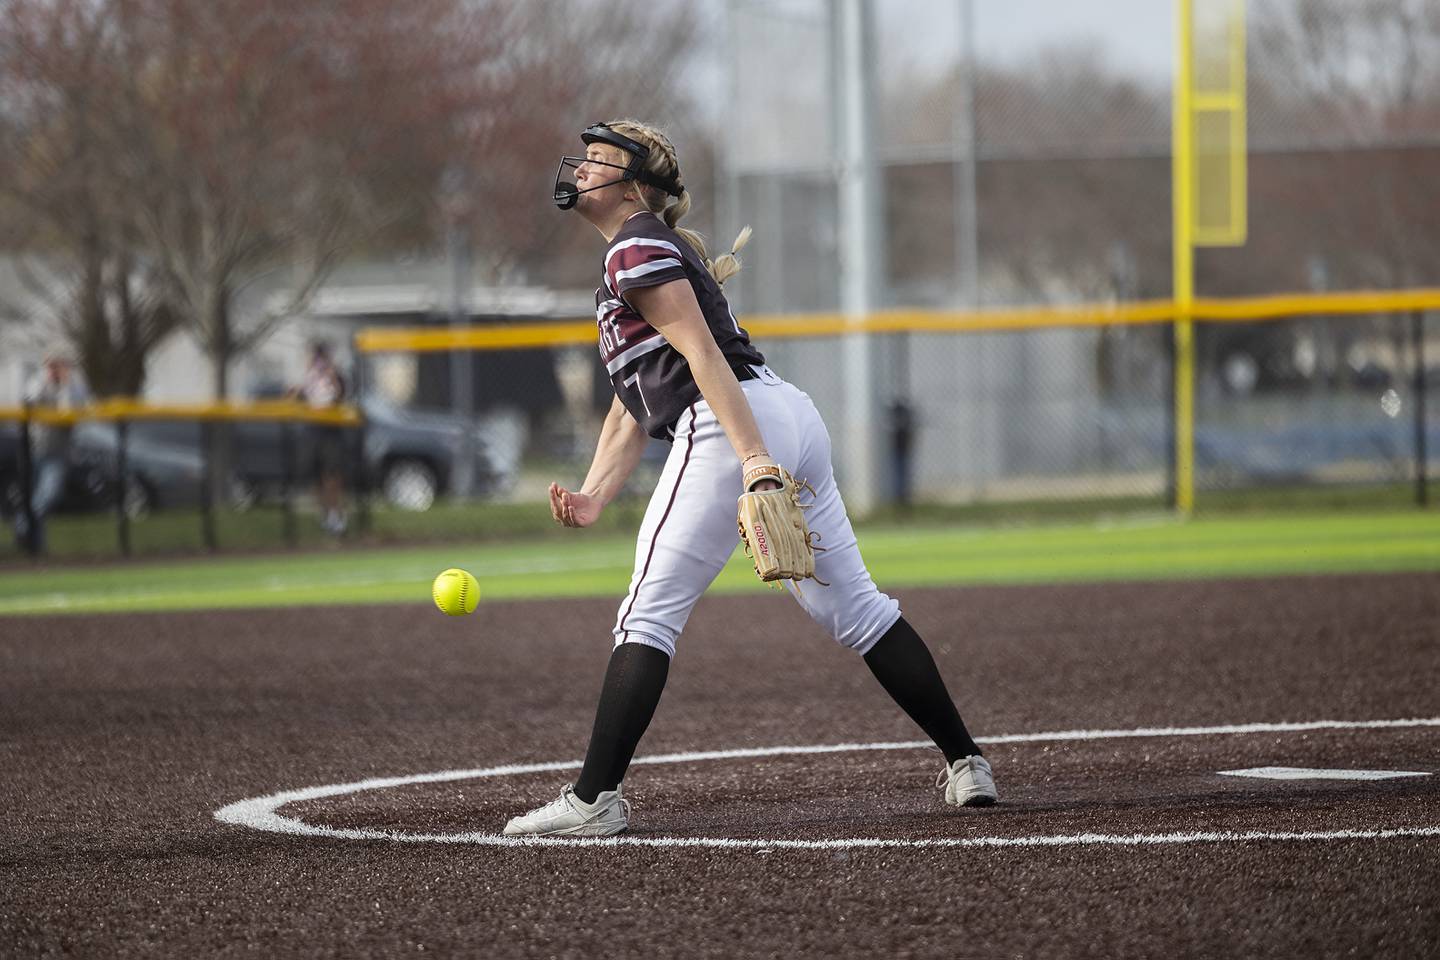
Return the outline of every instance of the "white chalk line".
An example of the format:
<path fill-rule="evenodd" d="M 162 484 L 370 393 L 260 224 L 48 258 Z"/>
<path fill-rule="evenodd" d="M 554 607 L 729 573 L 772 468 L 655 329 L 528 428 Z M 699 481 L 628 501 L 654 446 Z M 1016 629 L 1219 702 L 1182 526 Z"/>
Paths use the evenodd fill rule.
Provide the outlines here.
<path fill-rule="evenodd" d="M 1365 830 L 1291 831 L 1202 831 L 1144 834 L 1114 834 L 1092 833 L 1034 836 L 909 839 L 856 837 L 818 840 L 742 839 L 703 837 L 650 837 L 621 836 L 606 838 L 514 838 L 488 833 L 416 834 L 385 831 L 321 828 L 305 825 L 308 829 L 275 831 L 348 840 L 381 840 L 410 843 L 453 844 L 505 847 L 614 847 L 699 848 L 742 850 L 815 850 L 959 848 L 1017 848 L 1091 846 L 1138 847 L 1210 843 L 1293 841 L 1383 840 L 1399 838 L 1440 837 L 1440 826 L 1410 826 Z"/>
<path fill-rule="evenodd" d="M 315 825 L 277 813 L 282 806 L 323 798 L 412 785 L 579 769 L 580 761 L 552 761 L 386 777 L 285 791 L 232 803 L 213 813 L 218 821 L 268 832 L 352 840 L 381 840 L 411 843 L 457 843 L 496 846 L 608 846 L 707 847 L 727 849 L 839 849 L 860 848 L 1126 846 L 1259 841 L 1322 841 L 1440 836 L 1440 826 L 1403 826 L 1383 829 L 1311 831 L 1216 831 L 1145 834 L 1085 834 L 1006 837 L 998 836 L 924 839 L 842 838 L 819 840 L 759 840 L 696 837 L 532 838 L 519 839 L 478 832 L 444 834 L 410 833 L 372 829 L 346 829 Z M 1098 740 L 1120 738 L 1205 736 L 1333 730 L 1397 729 L 1440 726 L 1440 717 L 1387 720 L 1274 722 L 1205 726 L 1055 731 L 976 738 L 983 744 Z M 663 754 L 634 758 L 632 765 L 677 763 L 779 756 L 929 748 L 929 741 L 780 746 Z"/>

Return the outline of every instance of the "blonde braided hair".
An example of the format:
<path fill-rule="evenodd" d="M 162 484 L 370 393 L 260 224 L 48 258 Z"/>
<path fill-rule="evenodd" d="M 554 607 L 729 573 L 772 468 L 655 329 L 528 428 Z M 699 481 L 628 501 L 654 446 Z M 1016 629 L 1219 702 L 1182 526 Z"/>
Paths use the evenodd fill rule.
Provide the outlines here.
<path fill-rule="evenodd" d="M 704 237 L 696 231 L 677 226 L 679 220 L 689 212 L 691 205 L 690 193 L 684 186 L 674 145 L 664 133 L 655 127 L 633 119 L 618 119 L 604 124 L 617 133 L 650 147 L 646 170 L 662 178 L 673 180 L 683 188 L 680 197 L 672 201 L 662 189 L 636 182 L 632 184 L 638 201 L 645 209 L 657 215 L 689 245 L 695 250 L 716 282 L 722 284 L 741 270 L 742 264 L 737 255 L 751 237 L 751 228 L 747 225 L 739 233 L 729 252 L 711 260 Z"/>

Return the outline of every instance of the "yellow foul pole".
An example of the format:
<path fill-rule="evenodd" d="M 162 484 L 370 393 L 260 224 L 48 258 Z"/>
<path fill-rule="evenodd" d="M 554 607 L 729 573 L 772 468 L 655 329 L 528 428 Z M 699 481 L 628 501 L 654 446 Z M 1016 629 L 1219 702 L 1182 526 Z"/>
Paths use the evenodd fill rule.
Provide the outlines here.
<path fill-rule="evenodd" d="M 1192 316 L 1194 296 L 1193 273 L 1194 176 L 1193 123 L 1194 72 L 1193 67 L 1193 0 L 1176 0 L 1176 45 L 1172 122 L 1172 180 L 1174 340 L 1174 418 L 1175 506 L 1181 514 L 1190 514 L 1194 504 L 1194 347 Z"/>

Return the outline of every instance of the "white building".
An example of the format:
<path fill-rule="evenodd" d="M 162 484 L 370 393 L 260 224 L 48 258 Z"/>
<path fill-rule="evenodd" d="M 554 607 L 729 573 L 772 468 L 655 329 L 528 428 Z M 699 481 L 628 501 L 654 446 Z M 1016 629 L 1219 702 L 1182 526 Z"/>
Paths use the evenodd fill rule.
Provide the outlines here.
<path fill-rule="evenodd" d="M 313 341 L 329 342 L 342 369 L 354 369 L 350 338 L 360 328 L 377 325 L 431 325 L 449 323 L 456 300 L 449 265 L 442 261 L 413 261 L 406 263 L 358 263 L 339 267 L 299 314 L 283 318 L 257 348 L 234 361 L 229 373 L 231 399 L 243 399 L 298 383 Z M 46 354 L 56 348 L 69 349 L 60 331 L 55 307 L 22 276 L 17 262 L 0 258 L 0 406 L 20 404 L 25 382 L 40 366 Z M 589 318 L 594 308 L 590 291 L 557 291 L 540 288 L 472 286 L 460 300 L 473 321 L 534 319 L 569 320 Z M 207 400 L 214 394 L 210 359 L 192 330 L 182 327 L 150 354 L 143 398 L 155 402 Z M 283 310 L 292 298 L 281 282 L 256 283 L 237 299 L 234 309 L 240 330 L 250 329 L 263 317 Z M 382 364 L 387 392 L 402 404 L 415 398 L 417 358 L 390 358 Z"/>

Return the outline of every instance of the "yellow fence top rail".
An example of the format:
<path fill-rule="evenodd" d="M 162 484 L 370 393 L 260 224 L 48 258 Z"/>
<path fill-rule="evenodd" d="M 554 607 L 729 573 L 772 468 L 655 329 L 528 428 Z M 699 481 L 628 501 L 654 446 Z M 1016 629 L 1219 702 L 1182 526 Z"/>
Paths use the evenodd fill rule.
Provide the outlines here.
<path fill-rule="evenodd" d="M 1399 313 L 1440 309 L 1440 288 L 1418 288 L 1398 291 L 1359 291 L 1320 293 L 1291 293 L 1264 297 L 1237 299 L 1219 299 L 1197 298 L 1193 303 L 1193 316 L 1197 319 L 1216 321 L 1260 321 L 1312 315 L 1345 315 Z"/>
<path fill-rule="evenodd" d="M 880 311 L 859 317 L 836 313 L 757 314 L 744 317 L 743 324 L 755 337 L 774 339 L 837 336 L 851 334 L 1002 332 L 1029 329 L 1162 323 L 1177 318 L 1173 300 L 1150 301 L 954 311 L 903 309 Z M 526 349 L 593 344 L 597 335 L 592 321 L 454 327 L 380 327 L 363 329 L 356 336 L 357 349 L 367 353 Z M 1293 293 L 1251 298 L 1210 298 L 1193 300 L 1190 318 L 1210 322 L 1260 322 L 1299 316 L 1374 314 L 1440 309 L 1440 287 L 1397 291 L 1363 291 L 1324 293 Z"/>
<path fill-rule="evenodd" d="M 0 421 L 18 422 L 27 420 L 44 424 L 67 425 L 87 420 L 284 421 L 339 425 L 357 425 L 360 421 L 359 410 L 349 406 L 316 408 L 294 401 L 266 401 L 250 403 L 145 403 L 131 399 L 106 400 L 82 408 L 59 410 L 37 407 L 0 407 Z"/>

